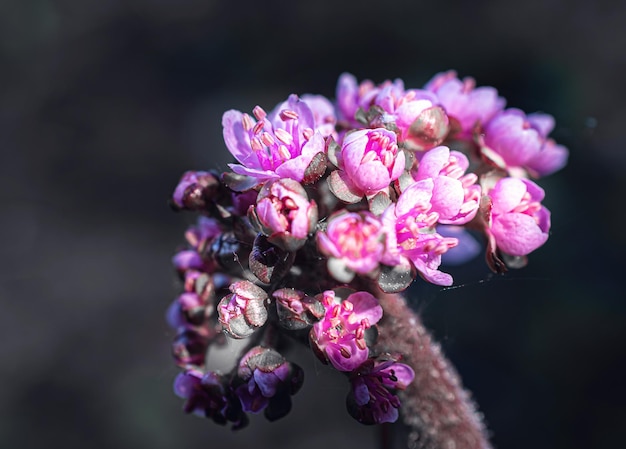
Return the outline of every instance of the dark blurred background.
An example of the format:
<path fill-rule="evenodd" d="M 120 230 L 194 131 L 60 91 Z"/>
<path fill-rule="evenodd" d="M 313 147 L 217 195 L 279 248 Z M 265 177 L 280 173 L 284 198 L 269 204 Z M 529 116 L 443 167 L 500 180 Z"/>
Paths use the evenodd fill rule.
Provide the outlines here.
<path fill-rule="evenodd" d="M 304 354 L 292 354 L 306 370 L 305 388 L 294 399 L 294 412 L 282 421 L 270 425 L 260 417 L 239 434 L 181 412 L 182 403 L 170 390 L 177 371 L 168 353 L 172 334 L 164 323 L 164 310 L 180 289 L 169 261 L 192 217 L 173 213 L 166 203 L 183 170 L 222 167 L 230 160 L 221 137 L 221 114 L 230 107 L 249 112 L 257 103 L 268 110 L 291 93 L 319 93 L 333 98 L 337 78 L 343 70 L 378 82 L 400 76 L 408 87 L 420 87 L 436 72 L 453 68 L 462 76 L 475 76 L 478 85 L 495 85 L 511 106 L 554 114 L 558 124 L 552 136 L 571 150 L 570 164 L 561 172 L 541 180 L 553 218 L 552 236 L 545 246 L 531 255 L 529 267 L 494 278 L 481 260 L 453 271 L 459 288 L 443 290 L 419 282 L 409 294 L 479 403 L 497 449 L 616 448 L 626 439 L 626 397 L 624 361 L 626 356 L 624 236 L 626 82 L 626 3 L 588 0 L 463 1 L 320 1 L 316 2 L 183 0 L 1 0 L 0 5 L 0 182 L 2 193 L 0 307 L 0 448 L 203 448 L 226 445 L 230 448 L 376 447 L 375 430 L 355 423 L 344 410 L 345 382 Z"/>

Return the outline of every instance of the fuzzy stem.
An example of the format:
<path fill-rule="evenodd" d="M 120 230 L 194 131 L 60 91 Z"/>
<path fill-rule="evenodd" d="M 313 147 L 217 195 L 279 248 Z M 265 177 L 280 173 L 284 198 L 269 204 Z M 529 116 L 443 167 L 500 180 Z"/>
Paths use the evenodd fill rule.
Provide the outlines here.
<path fill-rule="evenodd" d="M 485 427 L 469 392 L 463 388 L 460 378 L 451 364 L 445 357 L 440 348 L 423 325 L 418 315 L 410 309 L 401 295 L 381 295 L 380 303 L 384 310 L 384 317 L 378 324 L 379 338 L 375 349 L 379 352 L 400 353 L 403 357 L 401 361 L 411 366 L 415 372 L 415 379 L 399 396 L 402 402 L 402 414 L 404 423 L 410 427 L 408 447 L 412 449 L 487 449 L 491 448 Z"/>

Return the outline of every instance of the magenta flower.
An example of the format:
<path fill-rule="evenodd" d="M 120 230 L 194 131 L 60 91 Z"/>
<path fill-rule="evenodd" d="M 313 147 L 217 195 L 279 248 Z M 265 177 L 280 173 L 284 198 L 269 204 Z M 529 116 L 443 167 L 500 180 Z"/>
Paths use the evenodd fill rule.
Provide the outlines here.
<path fill-rule="evenodd" d="M 338 262 L 354 273 L 369 274 L 375 270 L 384 256 L 385 250 L 385 239 L 382 222 L 373 214 L 367 211 L 355 212 L 349 212 L 345 211 L 330 217 L 326 231 L 317 233 L 319 251 L 329 257 L 329 267 Z"/>
<path fill-rule="evenodd" d="M 496 89 L 491 87 L 475 87 L 475 80 L 469 76 L 462 80 L 458 79 L 456 72 L 451 70 L 447 72 L 438 74 L 426 84 L 425 89 L 436 93 L 439 102 L 444 108 L 449 116 L 456 119 L 461 129 L 461 136 L 466 138 L 471 137 L 474 126 L 478 123 L 484 124 L 490 120 L 495 114 L 503 109 L 506 103 L 505 99 L 499 97 Z"/>
<path fill-rule="evenodd" d="M 377 300 L 372 294 L 362 291 L 353 293 L 341 302 L 337 300 L 333 291 L 329 290 L 322 293 L 322 303 L 326 310 L 325 317 L 313 325 L 310 334 L 311 345 L 320 359 L 326 363 L 330 362 L 338 371 L 352 371 L 361 365 L 368 357 L 369 353 L 365 339 L 365 330 L 378 322 L 382 317 L 382 309 Z"/>
<path fill-rule="evenodd" d="M 435 228 L 440 216 L 438 209 L 445 210 L 445 202 L 436 203 L 437 207 L 432 203 L 434 187 L 434 182 L 432 178 L 428 178 L 416 182 L 408 187 L 399 197 L 397 203 L 391 205 L 386 209 L 381 217 L 386 230 L 388 251 L 399 259 L 409 259 L 423 278 L 434 284 L 448 286 L 452 284 L 453 280 L 451 276 L 438 270 L 441 260 L 441 255 L 458 244 L 458 240 L 454 238 L 446 238 L 436 233 Z"/>
<path fill-rule="evenodd" d="M 265 410 L 266 417 L 273 421 L 286 415 L 291 410 L 291 401 L 290 396 L 296 393 L 302 385 L 303 373 L 300 367 L 295 364 L 289 362 L 276 351 L 270 348 L 256 346 L 246 353 L 242 358 L 238 366 L 234 389 L 235 393 L 239 398 L 244 411 L 255 413 Z"/>
<path fill-rule="evenodd" d="M 535 250 L 546 242 L 550 226 L 550 212 L 540 203 L 544 196 L 544 191 L 533 182 L 525 179 L 509 178 L 503 178 L 497 182 L 493 189 L 488 192 L 491 203 L 488 234 L 494 239 L 498 248 L 508 254 L 515 256 L 524 256 Z"/>
<path fill-rule="evenodd" d="M 400 401 L 393 391 L 400 389 L 404 390 L 413 381 L 415 374 L 412 368 L 407 365 L 390 360 L 381 362 L 369 359 L 350 375 L 351 389 L 347 399 L 348 411 L 356 420 L 364 424 L 378 424 L 386 422 L 395 422 L 399 415 Z"/>
<path fill-rule="evenodd" d="M 235 110 L 230 110 L 225 113 L 222 120 L 224 140 L 229 150 L 240 164 L 230 164 L 231 169 L 237 174 L 251 177 L 257 180 L 259 184 L 269 179 L 288 178 L 301 182 L 310 174 L 315 157 L 325 150 L 324 138 L 319 132 L 315 132 L 316 125 L 313 113 L 307 104 L 296 95 L 292 96 L 269 116 L 258 105 L 253 111 L 256 121 L 248 115 Z"/>
<path fill-rule="evenodd" d="M 247 425 L 248 419 L 242 411 L 238 400 L 234 398 L 225 385 L 225 381 L 219 374 L 212 372 L 203 373 L 195 369 L 189 369 L 179 374 L 174 383 L 174 391 L 176 395 L 186 400 L 184 407 L 185 413 L 193 413 L 199 416 L 211 418 L 215 422 L 223 425 L 230 421 L 233 425 L 233 429 L 238 429 Z"/>
<path fill-rule="evenodd" d="M 553 118 L 545 114 L 532 114 L 527 116 L 520 109 L 508 109 L 499 113 L 485 126 L 482 141 L 482 154 L 495 165 L 511 173 L 515 173 L 521 169 L 529 170 L 533 176 L 543 176 L 554 172 L 562 168 L 567 162 L 568 152 L 566 148 L 547 138 L 547 134 L 553 128 Z"/>
<path fill-rule="evenodd" d="M 268 182 L 263 187 L 258 195 L 256 208 L 250 210 L 249 214 L 252 220 L 268 238 L 269 242 L 279 246 L 288 251 L 294 251 L 302 246 L 317 224 L 318 212 L 315 201 L 309 201 L 305 189 L 297 182 L 290 179 L 281 179 Z"/>
<path fill-rule="evenodd" d="M 365 195 L 370 196 L 387 189 L 391 182 L 399 178 L 405 168 L 405 157 L 403 152 L 399 151 L 395 133 L 382 128 L 375 129 L 362 129 L 347 134 L 344 139 L 338 159 L 342 170 L 340 176 L 356 195 Z"/>
<path fill-rule="evenodd" d="M 469 166 L 469 161 L 465 155 L 457 151 L 450 151 L 448 147 L 440 146 L 425 152 L 419 162 L 417 170 L 413 175 L 415 180 L 420 180 L 432 178 L 434 183 L 432 197 L 430 201 L 433 207 L 439 214 L 438 222 L 442 224 L 454 224 L 459 225 L 464 224 L 473 219 L 477 212 L 481 195 L 481 187 L 476 182 L 478 178 L 474 173 L 464 174 Z"/>

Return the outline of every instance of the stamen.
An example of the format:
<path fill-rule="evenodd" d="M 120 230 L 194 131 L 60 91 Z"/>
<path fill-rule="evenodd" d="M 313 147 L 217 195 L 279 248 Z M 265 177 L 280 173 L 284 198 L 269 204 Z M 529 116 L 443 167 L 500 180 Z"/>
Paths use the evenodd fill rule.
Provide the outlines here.
<path fill-rule="evenodd" d="M 261 107 L 257 105 L 253 110 L 253 113 L 257 120 L 264 120 L 267 114 L 266 113 Z"/>
<path fill-rule="evenodd" d="M 293 142 L 293 136 L 286 131 L 280 128 L 274 130 L 274 135 L 283 143 L 287 145 L 291 145 Z"/>
<path fill-rule="evenodd" d="M 294 111 L 286 109 L 281 111 L 279 115 L 282 121 L 295 120 L 299 118 L 298 114 Z"/>

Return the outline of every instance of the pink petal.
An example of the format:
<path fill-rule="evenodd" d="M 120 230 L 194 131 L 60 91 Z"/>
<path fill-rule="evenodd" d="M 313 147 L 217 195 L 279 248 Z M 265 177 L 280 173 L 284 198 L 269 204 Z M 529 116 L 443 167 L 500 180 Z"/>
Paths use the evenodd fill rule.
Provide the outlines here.
<path fill-rule="evenodd" d="M 520 213 L 509 213 L 498 217 L 492 222 L 491 232 L 495 237 L 498 248 L 508 254 L 515 256 L 523 256 L 528 254 L 544 244 L 548 237 L 548 234 L 543 232 L 532 216 Z"/>

